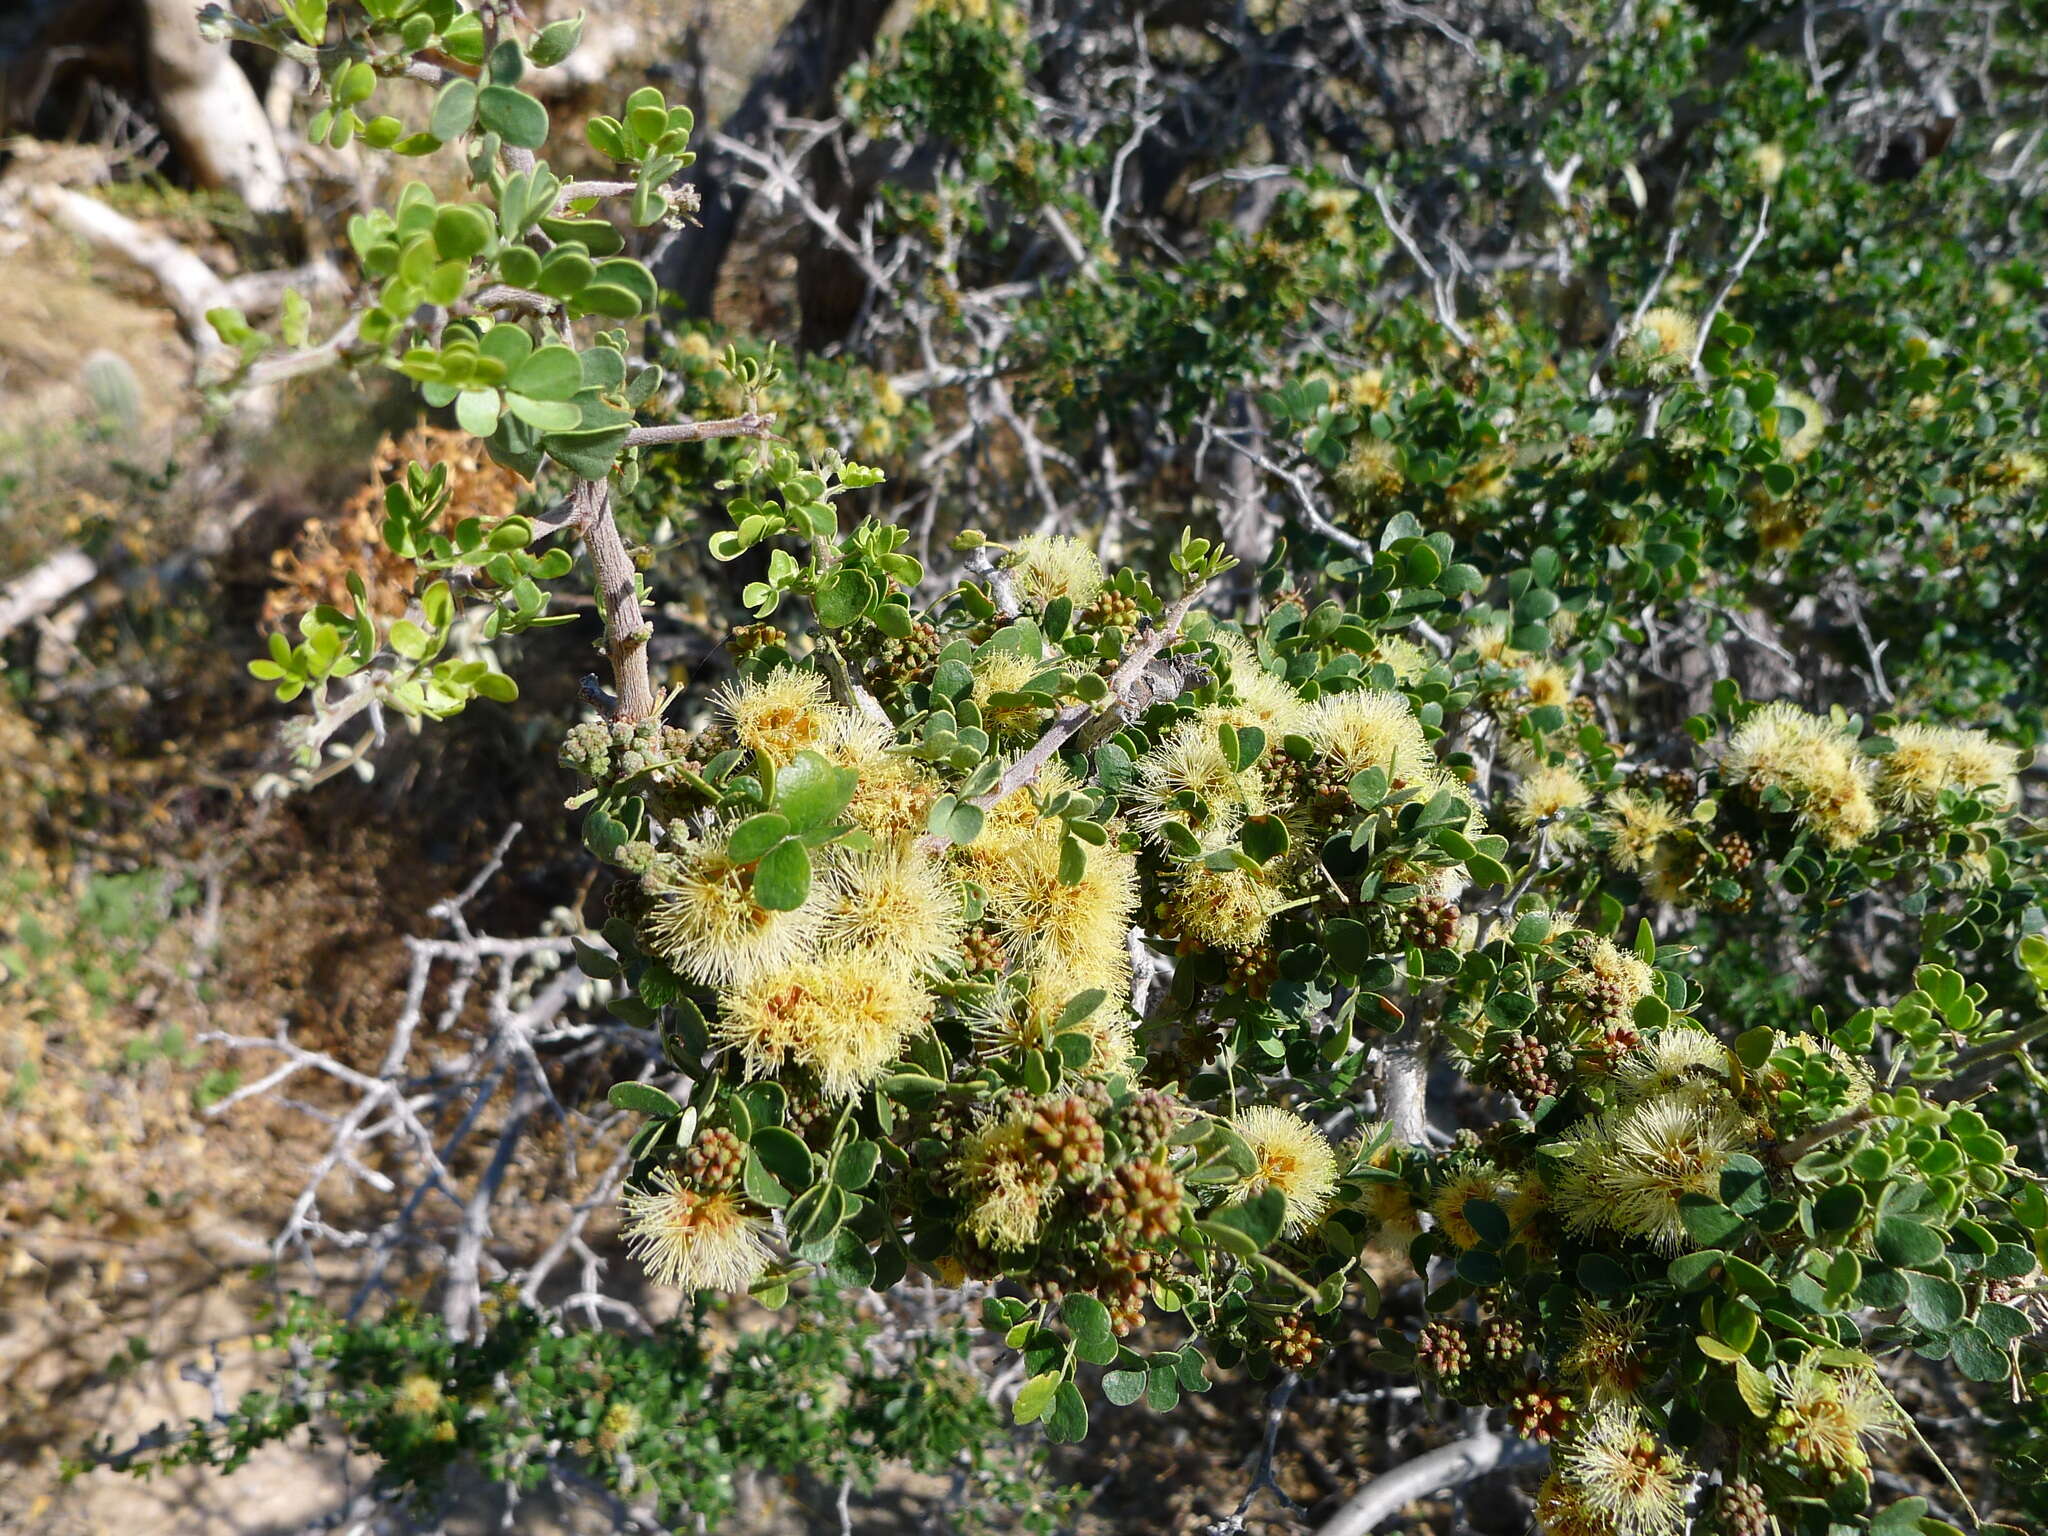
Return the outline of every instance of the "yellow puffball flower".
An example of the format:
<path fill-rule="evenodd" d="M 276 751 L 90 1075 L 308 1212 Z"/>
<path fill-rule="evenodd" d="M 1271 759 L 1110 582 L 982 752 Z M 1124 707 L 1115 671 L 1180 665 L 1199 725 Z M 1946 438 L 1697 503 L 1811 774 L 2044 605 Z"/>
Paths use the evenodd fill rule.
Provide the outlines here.
<path fill-rule="evenodd" d="M 1003 937 L 1016 966 L 1097 975 L 1128 966 L 1127 938 L 1139 896 L 1136 856 L 1114 846 L 1089 848 L 1081 878 L 1071 885 L 1061 879 L 1061 846 L 1057 836 L 1030 836 L 1021 839 L 993 862 L 981 862 L 978 873 L 985 890 L 987 922 Z"/>
<path fill-rule="evenodd" d="M 1422 1230 L 1421 1209 L 1414 1194 L 1405 1183 L 1374 1182 L 1366 1186 L 1358 1202 L 1358 1208 L 1375 1222 L 1371 1243 L 1385 1252 L 1404 1253 Z"/>
<path fill-rule="evenodd" d="M 1631 1101 L 1675 1095 L 1700 1099 L 1702 1089 L 1724 1096 L 1731 1073 L 1731 1055 L 1726 1045 L 1716 1036 L 1702 1029 L 1677 1026 L 1653 1031 L 1619 1061 L 1615 1070 L 1618 1088 L 1625 1099 Z"/>
<path fill-rule="evenodd" d="M 1198 862 L 1179 866 L 1163 879 L 1166 894 L 1164 917 L 1171 930 L 1212 948 L 1242 953 L 1264 941 L 1273 917 L 1285 904 L 1286 896 L 1267 876 L 1240 868 L 1212 869 Z"/>
<path fill-rule="evenodd" d="M 753 898 L 751 867 L 736 863 L 728 853 L 723 832 L 682 848 L 675 858 L 664 862 L 646 884 L 654 904 L 642 927 L 652 951 L 694 979 L 723 988 L 790 962 L 808 950 L 823 923 L 822 886 L 815 882 L 807 901 L 792 911 L 773 910 L 758 905 Z"/>
<path fill-rule="evenodd" d="M 1663 797 L 1622 787 L 1609 792 L 1595 825 L 1608 837 L 1608 860 L 1618 869 L 1628 873 L 1645 873 L 1657 862 L 1665 844 L 1680 829 L 1681 821 Z"/>
<path fill-rule="evenodd" d="M 1407 484 L 1399 452 L 1392 444 L 1362 433 L 1356 439 L 1333 477 L 1339 488 L 1361 507 L 1371 508 L 1385 505 L 1399 495 Z"/>
<path fill-rule="evenodd" d="M 1570 671 L 1557 663 L 1533 660 L 1522 664 L 1523 684 L 1528 706 L 1533 709 L 1548 706 L 1564 707 L 1572 696 Z"/>
<path fill-rule="evenodd" d="M 1039 810 L 1039 803 L 1079 789 L 1082 782 L 1055 757 L 1041 767 L 1034 782 L 1011 790 L 986 810 L 986 827 L 998 833 L 1034 832 L 1057 826 L 1057 818 L 1049 823 Z M 1007 758 L 1002 765 L 1006 771 L 1013 765 Z"/>
<path fill-rule="evenodd" d="M 1284 1199 L 1283 1233 L 1296 1236 L 1319 1222 L 1336 1187 L 1338 1175 L 1336 1151 L 1324 1136 L 1299 1115 L 1275 1106 L 1254 1106 L 1235 1115 L 1229 1123 L 1251 1150 L 1257 1166 L 1254 1175 L 1234 1191 L 1234 1200 L 1246 1200 L 1270 1188 L 1279 1189 Z"/>
<path fill-rule="evenodd" d="M 1584 1389 L 1591 1401 L 1604 1402 L 1631 1397 L 1647 1376 L 1645 1318 L 1644 1309 L 1633 1307 L 1615 1312 L 1581 1301 L 1578 1319 L 1559 1365 Z"/>
<path fill-rule="evenodd" d="M 998 648 L 976 658 L 972 664 L 972 699 L 982 713 L 984 727 L 997 739 L 1012 740 L 1035 734 L 1050 711 L 1034 703 L 1005 703 L 997 706 L 989 701 L 999 694 L 1018 694 L 1037 676 L 1052 668 L 1052 664 L 1008 648 Z"/>
<path fill-rule="evenodd" d="M 1571 1138 L 1555 1187 L 1557 1210 L 1569 1226 L 1583 1233 L 1605 1228 L 1646 1242 L 1662 1253 L 1675 1254 L 1692 1242 L 1681 1215 L 1686 1195 L 1718 1198 L 1720 1177 L 1730 1158 L 1754 1143 L 1741 1116 L 1727 1105 L 1698 1103 L 1677 1095 L 1609 1110 Z"/>
<path fill-rule="evenodd" d="M 1515 664 L 1522 655 L 1509 644 L 1509 631 L 1505 624 L 1476 625 L 1469 633 L 1468 643 L 1481 660 L 1505 666 Z"/>
<path fill-rule="evenodd" d="M 1981 732 L 1909 722 L 1890 732 L 1895 750 L 1878 760 L 1876 790 L 1879 802 L 1893 813 L 1924 818 L 1935 813 L 1944 790 L 1978 791 L 1993 809 L 2008 810 L 2017 798 L 2018 750 L 1999 744 Z"/>
<path fill-rule="evenodd" d="M 1622 354 L 1644 373 L 1655 378 L 1669 378 L 1688 366 L 1698 339 L 1697 323 L 1692 316 L 1674 307 L 1658 306 L 1648 310 L 1636 321 L 1622 345 Z"/>
<path fill-rule="evenodd" d="M 1056 1170 L 1031 1144 L 1021 1121 L 1010 1117 L 985 1127 L 971 1136 L 961 1156 L 957 1177 L 969 1201 L 966 1229 L 982 1244 L 1000 1250 L 1016 1250 L 1030 1245 L 1042 1229 Z"/>
<path fill-rule="evenodd" d="M 1077 611 L 1091 604 L 1103 585 L 1103 569 L 1096 553 L 1086 542 L 1074 537 L 1034 534 L 1015 541 L 1005 561 L 1021 597 L 1031 606 L 1040 610 L 1059 597 L 1067 597 Z"/>
<path fill-rule="evenodd" d="M 1867 1443 L 1899 1434 L 1907 1420 L 1888 1390 L 1867 1371 L 1834 1371 L 1823 1367 L 1810 1355 L 1797 1366 L 1780 1374 L 1780 1403 L 1771 1436 L 1798 1460 L 1831 1475 L 1864 1472 L 1868 1466 Z"/>
<path fill-rule="evenodd" d="M 1531 829 L 1563 813 L 1583 808 L 1591 800 L 1591 791 L 1576 769 L 1567 764 L 1553 764 L 1537 768 L 1523 776 L 1510 799 L 1511 816 L 1523 829 Z"/>
<path fill-rule="evenodd" d="M 1387 386 L 1383 369 L 1373 368 L 1349 376 L 1343 381 L 1342 392 L 1344 399 L 1355 408 L 1369 411 L 1383 409 L 1392 400 L 1392 392 Z"/>
<path fill-rule="evenodd" d="M 444 1396 L 441 1382 L 433 1376 L 416 1372 L 403 1378 L 393 1393 L 392 1408 L 398 1413 L 413 1418 L 429 1418 L 438 1413 L 442 1405 Z"/>
<path fill-rule="evenodd" d="M 741 745 L 763 754 L 782 767 L 803 750 L 816 748 L 824 742 L 835 718 L 844 713 L 831 704 L 826 680 L 818 674 L 792 665 L 778 665 L 765 680 L 728 683 L 714 695 L 714 704 Z"/>
<path fill-rule="evenodd" d="M 1023 1050 L 1053 1050 L 1058 1023 L 1075 997 L 1090 991 L 1101 991 L 1105 998 L 1083 1021 L 1069 1028 L 1090 1040 L 1091 1056 L 1079 1070 L 1084 1076 L 1102 1080 L 1132 1068 L 1138 1053 L 1128 1014 L 1128 966 L 1091 973 L 1060 969 L 1026 973 L 1020 986 L 999 986 L 977 1001 L 969 1022 L 977 1039 L 990 1049 L 1010 1055 Z"/>
<path fill-rule="evenodd" d="M 889 725 L 854 712 L 834 710 L 826 721 L 826 730 L 814 749 L 834 766 L 854 769 L 861 777 L 844 814 L 846 820 L 882 839 L 923 832 L 931 804 L 938 794 L 937 779 L 929 765 L 892 750 L 896 739 Z"/>
<path fill-rule="evenodd" d="M 1169 824 L 1186 829 L 1207 852 L 1231 843 L 1247 817 L 1267 810 L 1265 782 L 1257 772 L 1239 773 L 1223 753 L 1216 727 L 1200 719 L 1177 726 L 1137 761 L 1129 819 L 1157 842 Z"/>
<path fill-rule="evenodd" d="M 1500 1207 L 1504 1214 L 1516 1196 L 1517 1182 L 1494 1163 L 1483 1161 L 1467 1163 L 1455 1169 L 1432 1196 L 1431 1213 L 1440 1229 L 1462 1250 L 1480 1246 L 1482 1238 L 1465 1213 L 1466 1204 L 1475 1200 L 1490 1202 Z"/>
<path fill-rule="evenodd" d="M 1561 1472 L 1553 1471 L 1545 1479 L 1536 1493 L 1534 1515 L 1538 1530 L 1545 1536 L 1615 1536 L 1614 1528 L 1608 1520 L 1589 1509 L 1578 1489 L 1564 1478 Z"/>
<path fill-rule="evenodd" d="M 1492 501 L 1505 490 L 1514 463 L 1512 454 L 1502 451 L 1495 451 L 1482 456 L 1471 468 L 1457 478 L 1447 489 L 1448 498 L 1456 505 L 1470 505 Z"/>
<path fill-rule="evenodd" d="M 1854 846 L 1876 831 L 1879 816 L 1870 792 L 1873 768 L 1858 751 L 1854 737 L 1830 720 L 1808 715 L 1787 701 L 1776 701 L 1758 710 L 1732 734 L 1721 758 L 1723 776 L 1759 795 L 1774 787 L 1786 793 L 1798 817 L 1830 847 L 1840 849 Z"/>
<path fill-rule="evenodd" d="M 1949 768 L 1957 787 L 1981 792 L 1987 803 L 1996 808 L 2010 810 L 2018 804 L 2017 776 L 2023 765 L 2019 750 L 1994 740 L 1983 732 L 1959 729 L 1952 732 L 1948 740 Z"/>
<path fill-rule="evenodd" d="M 1807 1080 L 1812 1063 L 1817 1059 L 1843 1080 L 1838 1089 L 1844 1110 L 1854 1110 L 1868 1102 L 1877 1084 L 1871 1065 L 1860 1057 L 1851 1054 L 1830 1038 L 1801 1032 L 1777 1036 L 1770 1059 L 1760 1076 L 1768 1089 L 1775 1090 Z"/>
<path fill-rule="evenodd" d="M 1581 1508 L 1617 1536 L 1676 1536 L 1685 1528 L 1692 1470 L 1659 1443 L 1630 1409 L 1614 1407 L 1587 1414 L 1580 1430 L 1557 1453 L 1558 1472 L 1572 1489 Z"/>
<path fill-rule="evenodd" d="M 595 1438 L 597 1446 L 608 1454 L 615 1454 L 642 1427 L 642 1417 L 639 1410 L 633 1403 L 615 1402 L 608 1407 L 600 1423 L 599 1431 Z"/>
<path fill-rule="evenodd" d="M 1277 737 L 1300 729 L 1308 708 L 1294 687 L 1265 667 L 1250 641 L 1232 630 L 1214 632 L 1209 639 L 1222 655 L 1227 673 L 1227 685 L 1237 702 L 1234 708 L 1227 706 L 1229 722 L 1236 726 L 1255 723 L 1265 730 L 1272 745 L 1277 746 Z"/>
<path fill-rule="evenodd" d="M 1347 777 L 1374 766 L 1388 773 L 1390 782 L 1422 783 L 1438 771 L 1439 765 L 1423 728 L 1405 695 L 1367 688 L 1324 696 L 1311 708 L 1305 732 L 1321 751 L 1335 760 Z"/>
<path fill-rule="evenodd" d="M 822 943 L 827 950 L 863 951 L 890 965 L 908 970 L 928 968 L 957 949 L 962 924 L 959 888 L 932 857 L 907 838 L 871 851 L 846 854 L 835 860 L 827 871 Z"/>
<path fill-rule="evenodd" d="M 730 1193 L 707 1194 L 685 1188 L 672 1169 L 657 1171 L 650 1189 L 629 1189 L 622 1198 L 622 1230 L 634 1255 L 655 1283 L 687 1290 L 712 1289 L 733 1292 L 744 1290 L 766 1267 L 771 1256 L 765 1238 L 770 1224 L 747 1210 L 740 1197 Z"/>
<path fill-rule="evenodd" d="M 1384 1250 L 1405 1251 L 1422 1230 L 1420 1205 L 1406 1182 L 1365 1181 L 1354 1205 L 1374 1222 L 1371 1241 Z M 1392 1139 L 1390 1126 L 1384 1121 L 1363 1122 L 1350 1144 L 1347 1160 L 1354 1165 L 1392 1172 L 1399 1171 L 1403 1148 Z"/>
<path fill-rule="evenodd" d="M 1413 683 L 1436 664 L 1437 657 L 1422 647 L 1399 636 L 1382 635 L 1377 638 L 1374 649 L 1368 660 L 1374 664 L 1384 664 L 1392 671 L 1397 682 L 1405 685 Z"/>
<path fill-rule="evenodd" d="M 1604 936 L 1580 936 L 1573 941 L 1577 944 L 1575 969 L 1556 983 L 1562 989 L 1592 998 L 1604 997 L 1611 1003 L 1603 1012 L 1629 1017 L 1637 1003 L 1649 995 L 1655 984 L 1654 969 L 1631 951 L 1625 951 Z"/>
<path fill-rule="evenodd" d="M 1827 415 L 1817 400 L 1803 392 L 1781 386 L 1777 394 L 1770 420 L 1770 431 L 1780 442 L 1780 452 L 1789 462 L 1798 462 L 1810 456 L 1826 433 Z M 1796 413 L 1796 423 L 1788 412 Z"/>
<path fill-rule="evenodd" d="M 2048 462 L 2042 455 L 2021 449 L 2007 455 L 1996 464 L 1997 480 L 2016 489 L 2027 489 L 2040 484 L 2048 477 Z"/>
<path fill-rule="evenodd" d="M 813 1072 L 826 1099 L 841 1100 L 865 1086 L 898 1057 L 907 1041 L 928 1023 L 932 1000 L 904 968 L 858 950 L 836 953 L 755 974 L 724 994 L 713 1037 L 740 1054 L 750 1076 L 768 1076 L 793 1066 Z"/>

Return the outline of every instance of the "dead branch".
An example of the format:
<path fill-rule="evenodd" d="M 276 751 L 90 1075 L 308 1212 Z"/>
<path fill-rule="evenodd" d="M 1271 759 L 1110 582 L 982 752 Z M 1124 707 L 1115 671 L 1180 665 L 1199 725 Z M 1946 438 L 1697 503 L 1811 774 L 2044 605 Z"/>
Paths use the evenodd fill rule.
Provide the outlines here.
<path fill-rule="evenodd" d="M 1415 1501 L 1463 1485 L 1496 1470 L 1536 1465 L 1547 1458 L 1548 1451 L 1531 1442 L 1492 1433 L 1480 1433 L 1430 1452 L 1376 1478 L 1359 1491 L 1318 1531 L 1317 1536 L 1365 1536 Z"/>

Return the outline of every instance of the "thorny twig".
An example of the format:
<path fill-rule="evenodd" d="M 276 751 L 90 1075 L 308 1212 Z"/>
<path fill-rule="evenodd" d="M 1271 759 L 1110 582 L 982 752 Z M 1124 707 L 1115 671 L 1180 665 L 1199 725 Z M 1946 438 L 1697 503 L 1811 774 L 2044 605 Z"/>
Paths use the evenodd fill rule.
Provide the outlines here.
<path fill-rule="evenodd" d="M 1266 1406 L 1261 1447 L 1249 1487 L 1230 1516 L 1208 1526 L 1206 1536 L 1235 1536 L 1246 1529 L 1245 1518 L 1260 1491 L 1269 1490 L 1291 1511 L 1300 1511 L 1300 1506 L 1280 1488 L 1274 1474 L 1274 1462 L 1279 1433 L 1289 1403 L 1299 1383 L 1299 1374 L 1289 1370 L 1272 1389 Z"/>

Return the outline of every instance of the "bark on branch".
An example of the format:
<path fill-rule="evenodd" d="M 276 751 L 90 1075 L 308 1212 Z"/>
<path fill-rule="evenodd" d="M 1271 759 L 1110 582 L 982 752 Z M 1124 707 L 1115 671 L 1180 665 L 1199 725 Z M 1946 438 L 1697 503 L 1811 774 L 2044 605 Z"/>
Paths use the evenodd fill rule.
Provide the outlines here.
<path fill-rule="evenodd" d="M 94 249 L 130 262 L 153 278 L 178 317 L 190 343 L 203 358 L 227 351 L 204 316 L 209 309 L 233 306 L 233 297 L 226 283 L 199 257 L 176 241 L 160 236 L 92 197 L 57 186 L 41 185 L 29 189 L 28 201 L 56 225 Z"/>
<path fill-rule="evenodd" d="M 1427 1453 L 1373 1480 L 1352 1497 L 1320 1530 L 1316 1536 L 1365 1536 L 1415 1501 L 1463 1485 L 1495 1470 L 1534 1465 L 1545 1459 L 1548 1451 L 1530 1441 L 1484 1432 Z"/>
<path fill-rule="evenodd" d="M 1089 750 L 1113 733 L 1123 719 L 1140 712 L 1163 697 L 1176 696 L 1181 687 L 1156 679 L 1151 664 L 1176 637 L 1198 592 L 1193 589 L 1170 605 L 1157 625 L 1141 633 L 1109 680 L 1109 695 L 1098 712 L 1096 705 L 1084 702 L 1062 708 L 1039 739 L 1007 768 L 994 787 L 970 802 L 985 811 L 1016 790 L 1034 782 L 1046 765 L 1072 739 L 1082 751 Z M 948 846 L 944 837 L 927 836 L 923 844 L 934 851 Z"/>
<path fill-rule="evenodd" d="M 189 0 L 146 0 L 151 82 L 158 106 L 192 173 L 203 186 L 228 188 L 258 215 L 277 215 L 288 211 L 290 189 L 284 159 L 261 100 L 227 48 L 205 40 L 198 25 L 198 7 Z"/>
<path fill-rule="evenodd" d="M 738 417 L 677 422 L 632 429 L 627 436 L 626 446 L 648 446 L 736 437 L 764 438 L 772 435 L 773 416 L 749 412 Z"/>
<path fill-rule="evenodd" d="M 28 189 L 28 201 L 54 225 L 98 252 L 123 260 L 150 275 L 175 313 L 190 344 L 202 361 L 233 359 L 233 351 L 222 343 L 206 317 L 208 310 L 231 307 L 256 316 L 277 309 L 289 288 L 306 295 L 341 292 L 347 281 L 332 263 L 321 259 L 287 271 L 265 271 L 224 278 L 188 247 L 155 232 L 91 196 L 55 185 L 37 185 Z M 353 324 L 345 329 L 352 341 Z"/>
<path fill-rule="evenodd" d="M 47 613 L 94 579 L 98 572 L 97 563 L 76 547 L 62 550 L 0 589 L 0 640 L 22 624 Z"/>
<path fill-rule="evenodd" d="M 609 481 L 578 480 L 573 491 L 574 521 L 590 554 L 605 616 L 605 648 L 612 668 L 615 699 L 614 719 L 633 722 L 651 716 L 656 710 L 647 657 L 647 642 L 652 633 L 638 602 L 637 569 L 624 545 L 611 509 Z"/>

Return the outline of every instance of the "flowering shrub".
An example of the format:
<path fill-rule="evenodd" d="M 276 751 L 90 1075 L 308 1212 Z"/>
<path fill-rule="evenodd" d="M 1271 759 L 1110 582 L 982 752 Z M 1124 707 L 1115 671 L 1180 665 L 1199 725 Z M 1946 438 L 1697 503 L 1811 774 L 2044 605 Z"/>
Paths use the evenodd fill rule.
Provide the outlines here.
<path fill-rule="evenodd" d="M 767 402 L 815 399 L 865 421 L 902 414 L 894 382 L 822 372 L 794 396 L 764 349 L 681 347 L 724 419 L 640 424 L 675 404 L 620 330 L 656 293 L 594 201 L 622 198 L 642 227 L 688 212 L 689 115 L 649 87 L 587 132 L 622 180 L 565 183 L 543 161 L 547 113 L 518 83 L 575 39 L 429 3 L 373 5 L 332 45 L 317 9 L 234 29 L 318 61 L 331 98 L 315 128 L 413 153 L 461 143 L 477 198 L 442 203 L 417 186 L 350 234 L 378 294 L 357 335 L 518 474 L 566 479 L 566 510 L 450 522 L 445 471 L 413 465 L 386 490 L 385 545 L 419 572 L 405 617 L 321 606 L 254 671 L 315 705 L 301 763 L 315 765 L 350 719 L 385 707 L 428 718 L 517 696 L 496 643 L 557 622 L 548 591 L 576 567 L 558 532 L 584 540 L 611 676 L 560 746 L 587 850 L 611 871 L 605 922 L 575 940 L 583 972 L 649 1049 L 609 1100 L 636 1115 L 621 1231 L 654 1282 L 785 1301 L 800 1284 L 888 1289 L 914 1274 L 983 1289 L 980 1318 L 1024 1364 L 1013 1417 L 1077 1441 L 1102 1400 L 1166 1410 L 1222 1370 L 1306 1372 L 1346 1308 L 1375 1319 L 1374 1362 L 1551 1450 L 1536 1517 L 1553 1536 L 1949 1531 L 1925 1498 L 1877 1499 L 1874 1451 L 1915 1433 L 1883 1371 L 1903 1351 L 2018 1392 L 2031 1374 L 2048 1198 L 1984 1094 L 2048 1028 L 2041 850 L 2019 787 L 2041 701 L 2012 687 L 2042 638 L 2003 610 L 2025 561 L 2000 561 L 1944 615 L 1978 636 L 1891 690 L 1861 605 L 1870 688 L 1835 700 L 1748 697 L 1717 653 L 1746 605 L 1783 619 L 1840 563 L 1896 605 L 1875 626 L 1900 640 L 1961 538 L 2037 547 L 2041 526 L 2017 338 L 1985 318 L 1944 344 L 1853 312 L 1780 315 L 1808 257 L 1796 228 L 1779 271 L 1724 308 L 1777 208 L 1815 208 L 1850 178 L 1841 145 L 1789 149 L 1724 122 L 1690 219 L 1756 232 L 1711 302 L 1676 302 L 1679 238 L 1588 347 L 1581 316 L 1496 311 L 1466 328 L 1450 299 L 1342 314 L 1396 246 L 1428 264 L 1379 186 L 1341 188 L 1305 171 L 1264 232 L 1226 231 L 1172 273 L 1113 270 L 1085 220 L 1076 271 L 1008 314 L 1046 430 L 1085 433 L 1114 467 L 1113 397 L 1141 400 L 1163 438 L 1225 401 L 1259 436 L 1203 421 L 1275 490 L 1261 536 L 1205 537 L 1162 509 L 1127 562 L 1071 534 L 958 528 L 941 579 L 930 536 L 868 511 L 884 471 L 806 442 Z M 1015 6 L 926 5 L 891 57 L 853 81 L 859 131 L 945 145 L 935 191 L 884 200 L 947 313 L 962 312 L 958 217 L 1066 216 L 1102 157 L 1035 146 L 1024 73 L 1043 63 Z M 716 438 L 728 521 L 701 544 L 735 574 L 734 673 L 698 711 L 650 675 L 646 577 L 613 518 L 654 449 Z M 1601 137 L 1635 87 L 1668 88 L 1722 39 L 1706 6 L 1625 35 L 1571 114 L 1573 163 L 1634 164 Z M 1750 1010 L 1725 985 L 1880 909 L 1903 917 L 1826 1006 Z M 481 72 L 443 77 L 425 129 L 355 110 L 430 47 Z M 1800 78 L 1783 60 L 1742 55 L 1728 90 L 1759 121 L 1793 116 Z M 1574 204 L 1567 171 L 1557 196 L 1604 273 L 1646 265 L 1625 229 Z M 1788 377 L 1805 352 L 1862 364 L 1828 406 Z M 1953 517 L 1878 487 L 1896 465 Z M 1404 1270 L 1420 1307 L 1381 1304 Z"/>

